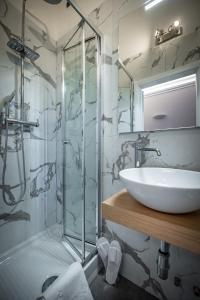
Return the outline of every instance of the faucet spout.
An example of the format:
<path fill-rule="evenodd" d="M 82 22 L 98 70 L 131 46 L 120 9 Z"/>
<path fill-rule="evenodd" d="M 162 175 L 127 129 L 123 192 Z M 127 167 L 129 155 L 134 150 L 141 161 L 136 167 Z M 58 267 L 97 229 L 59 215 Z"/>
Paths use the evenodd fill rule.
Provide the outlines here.
<path fill-rule="evenodd" d="M 147 148 L 143 147 L 145 148 L 137 148 L 137 150 L 147 152 L 156 152 L 157 156 L 161 156 L 161 153 L 159 149 L 157 148 Z"/>
<path fill-rule="evenodd" d="M 161 153 L 159 149 L 156 149 L 157 156 L 161 156 Z"/>
<path fill-rule="evenodd" d="M 142 147 L 136 146 L 135 149 L 135 167 L 140 167 L 142 164 L 142 158 L 139 159 L 139 151 L 142 152 L 154 152 L 158 155 L 156 156 L 161 156 L 161 153 L 159 149 L 157 148 L 152 148 Z"/>

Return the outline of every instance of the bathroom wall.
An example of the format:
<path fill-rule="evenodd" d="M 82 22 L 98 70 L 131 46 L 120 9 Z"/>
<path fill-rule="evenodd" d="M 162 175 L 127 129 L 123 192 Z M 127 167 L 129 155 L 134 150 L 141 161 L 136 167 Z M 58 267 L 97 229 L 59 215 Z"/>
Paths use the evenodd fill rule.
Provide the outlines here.
<path fill-rule="evenodd" d="M 119 0 L 106 1 L 98 7 L 90 14 L 90 18 L 104 35 L 103 41 L 102 58 L 103 62 L 102 69 L 102 125 L 103 147 L 103 165 L 102 169 L 103 185 L 103 192 L 102 199 L 105 199 L 123 188 L 119 178 L 119 171 L 125 168 L 134 166 L 134 147 L 136 142 L 153 147 L 158 147 L 163 155 L 159 158 L 152 153 L 147 154 L 144 166 L 168 167 L 200 171 L 200 158 L 199 154 L 200 144 L 200 129 L 166 131 L 166 132 L 145 133 L 137 134 L 135 133 L 118 135 L 117 130 L 118 115 L 117 112 L 117 68 L 115 63 L 118 56 L 118 44 L 119 22 L 120 18 L 128 14 L 135 9 L 140 7 L 143 1 Z M 175 300 L 180 299 L 198 299 L 200 292 L 200 260 L 199 256 L 178 247 L 171 246 L 170 251 L 170 268 L 168 280 L 164 281 L 158 278 L 156 267 L 157 252 L 160 245 L 160 241 L 140 233 L 110 222 L 104 220 L 103 225 L 103 232 L 110 239 L 118 239 L 122 247 L 123 253 L 123 260 L 121 272 L 125 277 L 161 299 Z M 186 50 L 181 47 L 179 49 L 182 59 L 181 65 L 184 59 L 191 51 L 196 49 L 194 59 L 198 60 L 200 58 L 196 48 L 199 44 L 199 33 L 193 28 L 195 39 L 195 46 L 191 43 L 188 48 L 186 53 L 181 53 Z M 150 66 L 157 57 L 152 57 L 149 63 Z M 130 57 L 123 57 L 128 61 Z M 157 68 L 161 67 L 158 62 Z"/>
<path fill-rule="evenodd" d="M 61 88 L 56 92 L 56 88 L 61 82 L 61 73 L 57 71 L 61 68 L 60 58 L 55 55 L 56 50 L 55 44 L 46 32 L 42 25 L 30 17 L 27 20 L 26 31 L 27 43 L 40 53 L 41 57 L 35 63 L 25 62 L 25 91 L 26 113 L 27 119 L 33 121 L 39 118 L 40 127 L 24 133 L 24 141 L 26 161 L 27 190 L 22 202 L 17 203 L 23 188 L 22 157 L 22 144 L 19 130 L 9 130 L 9 147 L 5 182 L 2 186 L 3 153 L 5 142 L 5 131 L 1 131 L 1 147 L 0 168 L 1 172 L 0 195 L 0 254 L 56 222 L 56 210 L 57 212 L 57 222 L 62 223 L 62 147 L 56 148 L 57 143 L 62 141 L 62 130 L 61 125 L 63 113 L 61 104 L 62 94 Z M 163 155 L 159 158 L 150 153 L 146 155 L 145 166 L 155 166 L 172 167 L 200 171 L 200 158 L 199 154 L 200 142 L 200 129 L 151 133 L 118 135 L 117 130 L 118 125 L 117 102 L 118 95 L 117 88 L 117 67 L 115 63 L 118 57 L 118 45 L 119 19 L 140 6 L 145 1 L 119 0 L 109 0 L 99 4 L 88 17 L 103 34 L 102 55 L 102 88 L 101 92 L 102 104 L 102 200 L 123 188 L 119 178 L 119 171 L 124 168 L 134 166 L 134 148 L 135 142 L 140 142 L 144 145 L 158 147 Z M 199 299 L 200 291 L 200 260 L 198 256 L 177 247 L 171 247 L 169 279 L 164 282 L 157 277 L 156 265 L 157 251 L 159 247 L 159 241 L 153 238 L 110 222 L 103 222 L 103 233 L 109 238 L 118 239 L 121 244 L 123 252 L 123 261 L 121 272 L 127 278 L 156 296 L 160 299 L 177 300 Z M 17 117 L 19 112 L 19 71 L 19 58 L 6 45 L 11 32 L 19 36 L 21 29 L 20 22 L 21 16 L 18 10 L 11 6 L 9 1 L 1 1 L 0 10 L 0 38 L 1 42 L 0 55 L 0 108 L 8 99 L 13 98 L 10 110 L 12 115 Z M 4 203 L 2 193 L 3 188 L 6 192 L 6 198 L 9 204 Z M 55 171 L 56 158 L 57 160 L 57 190 Z M 199 59 L 198 47 L 194 56 Z"/>
<path fill-rule="evenodd" d="M 32 121 L 39 120 L 40 128 L 31 128 L 31 131 L 24 131 L 23 139 L 24 143 L 22 141 L 21 130 L 16 127 L 9 127 L 7 162 L 5 172 L 5 176 L 3 176 L 3 169 L 5 158 L 5 141 L 6 137 L 5 130 L 0 129 L 0 241 L 0 255 L 11 248 L 51 225 L 55 224 L 56 219 L 56 132 L 59 126 L 56 117 L 56 81 L 55 77 L 56 63 L 56 49 L 55 44 L 48 35 L 42 23 L 26 13 L 25 39 L 26 44 L 32 48 L 40 54 L 40 58 L 34 62 L 25 61 L 25 119 Z M 17 37 L 21 36 L 21 13 L 22 1 L 18 1 L 14 8 L 9 1 L 3 0 L 0 4 L 0 111 L 8 100 L 12 100 L 10 107 L 10 117 L 19 118 L 20 106 L 20 58 L 6 45 L 12 34 Z M 26 167 L 26 191 L 23 196 L 24 184 L 22 151 L 23 143 L 24 148 Z M 2 196 L 4 191 L 5 197 Z"/>
<path fill-rule="evenodd" d="M 139 131 L 144 130 L 143 123 L 143 117 L 141 116 L 140 98 L 138 94 L 138 87 L 145 81 L 153 85 L 157 81 L 161 80 L 163 75 L 166 80 L 170 80 L 175 73 L 185 71 L 199 66 L 199 40 L 200 36 L 199 27 L 199 16 L 200 4 L 198 0 L 191 0 L 190 2 L 182 0 L 173 1 L 169 0 L 161 3 L 154 8 L 147 11 L 142 7 L 131 11 L 119 20 L 119 42 L 118 46 L 119 50 L 119 56 L 128 70 L 134 78 L 134 82 L 135 92 L 133 124 L 134 131 Z M 177 19 L 183 27 L 183 31 L 182 35 L 158 46 L 155 46 L 155 39 L 154 35 L 157 28 L 161 28 L 166 32 L 169 27 Z M 129 107 L 122 112 L 120 108 L 118 114 L 122 119 L 129 109 Z M 200 111 L 200 101 L 197 101 L 197 111 Z M 197 117 L 197 123 L 199 126 L 199 121 Z M 133 29 L 130 32 L 129 28 Z M 171 127 L 174 128 L 173 123 Z"/>

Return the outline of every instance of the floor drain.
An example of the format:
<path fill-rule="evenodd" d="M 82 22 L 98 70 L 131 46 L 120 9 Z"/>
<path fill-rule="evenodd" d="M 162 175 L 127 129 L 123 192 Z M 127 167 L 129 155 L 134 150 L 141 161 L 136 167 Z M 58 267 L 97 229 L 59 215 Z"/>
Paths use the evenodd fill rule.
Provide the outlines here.
<path fill-rule="evenodd" d="M 42 287 L 42 293 L 44 293 L 49 286 L 59 277 L 55 275 L 56 276 L 52 276 L 46 279 L 43 284 Z"/>

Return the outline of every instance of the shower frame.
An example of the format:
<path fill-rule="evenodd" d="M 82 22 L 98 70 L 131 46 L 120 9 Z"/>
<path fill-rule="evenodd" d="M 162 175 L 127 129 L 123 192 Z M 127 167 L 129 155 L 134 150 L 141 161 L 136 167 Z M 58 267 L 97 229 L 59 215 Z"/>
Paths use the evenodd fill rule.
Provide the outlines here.
<path fill-rule="evenodd" d="M 69 45 L 73 38 L 76 34 L 82 27 L 82 40 L 78 43 L 68 48 L 70 48 L 74 47 L 79 44 L 82 45 L 82 50 L 83 58 L 82 62 L 83 72 L 82 104 L 83 118 L 83 135 L 82 146 L 83 144 L 82 165 L 83 163 L 82 170 L 83 185 L 84 191 L 83 191 L 82 214 L 82 232 L 81 239 L 78 239 L 77 237 L 66 234 L 63 227 L 63 239 L 70 245 L 72 249 L 81 260 L 83 265 L 87 263 L 96 253 L 96 247 L 89 255 L 85 256 L 86 248 L 85 250 L 86 243 L 90 244 L 94 246 L 96 245 L 86 241 L 85 224 L 85 201 L 86 203 L 85 194 L 85 132 L 84 131 L 85 105 L 85 43 L 91 39 L 95 39 L 97 52 L 96 58 L 97 76 L 97 89 L 96 98 L 97 102 L 96 109 L 96 116 L 97 120 L 96 125 L 96 179 L 97 183 L 96 198 L 96 237 L 100 237 L 101 227 L 101 162 L 101 35 L 90 23 L 83 15 L 75 5 L 70 1 L 68 1 L 74 10 L 78 13 L 81 18 L 81 20 L 62 49 L 62 101 L 65 108 L 64 73 L 65 68 L 64 63 L 64 55 L 68 45 Z M 74 245 L 68 238 L 73 238 L 78 240 L 82 242 L 82 252 L 81 254 Z M 94 36 L 85 39 L 85 23 L 93 30 Z M 65 159 L 65 144 L 69 143 L 64 139 L 63 142 L 63 162 Z M 65 215 L 64 204 L 67 199 L 63 200 L 63 220 L 65 220 Z M 65 181 L 65 168 L 63 168 L 63 184 Z M 64 183 L 63 185 L 63 198 L 64 198 Z M 64 131 L 64 137 L 65 135 L 65 129 Z M 64 228 L 64 221 L 63 226 Z"/>

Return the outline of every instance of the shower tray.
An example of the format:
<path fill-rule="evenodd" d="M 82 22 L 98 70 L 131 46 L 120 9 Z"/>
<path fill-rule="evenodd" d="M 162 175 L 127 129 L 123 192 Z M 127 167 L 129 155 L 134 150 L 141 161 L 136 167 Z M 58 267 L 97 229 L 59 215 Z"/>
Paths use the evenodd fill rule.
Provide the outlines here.
<path fill-rule="evenodd" d="M 43 232 L 29 241 L 21 244 L 2 256 L 0 259 L 0 294 L 2 300 L 35 300 L 42 292 L 42 288 L 44 288 L 44 284 L 48 278 L 56 277 L 62 274 L 66 271 L 70 264 L 74 262 L 74 259 L 66 249 L 61 242 L 49 236 L 48 232 Z"/>

